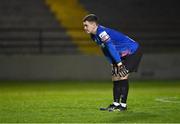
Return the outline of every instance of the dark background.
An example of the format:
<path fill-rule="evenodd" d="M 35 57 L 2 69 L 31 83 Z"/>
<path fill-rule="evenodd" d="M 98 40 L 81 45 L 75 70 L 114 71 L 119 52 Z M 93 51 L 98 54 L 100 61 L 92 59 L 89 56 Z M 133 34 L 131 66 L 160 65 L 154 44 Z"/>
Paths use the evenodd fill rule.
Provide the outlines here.
<path fill-rule="evenodd" d="M 28 1 L 20 0 L 17 1 L 13 0 L 5 0 L 7 1 L 0 0 L 0 60 L 1 58 L 0 67 L 1 67 L 0 76 L 0 80 L 81 80 L 105 80 L 109 79 L 109 72 L 107 63 L 103 56 L 89 55 L 84 54 L 78 50 L 77 45 L 73 43 L 71 37 L 66 33 L 66 29 L 57 21 L 55 14 L 51 12 L 48 6 L 43 0 L 32 0 Z M 96 14 L 99 18 L 102 25 L 116 29 L 126 34 L 137 41 L 142 45 L 144 53 L 144 58 L 143 58 L 139 73 L 131 78 L 142 79 L 179 79 L 180 57 L 179 58 L 180 48 L 180 15 L 179 0 L 125 0 L 79 0 L 79 3 L 90 13 Z M 90 43 L 85 41 L 84 47 L 89 47 Z M 84 67 L 88 68 L 89 72 L 84 71 Z M 71 30 L 82 30 L 81 28 Z M 68 71 L 73 69 L 74 73 Z M 90 40 L 81 38 L 80 40 Z M 96 72 L 93 70 L 99 68 Z M 97 76 L 100 72 L 101 76 Z"/>

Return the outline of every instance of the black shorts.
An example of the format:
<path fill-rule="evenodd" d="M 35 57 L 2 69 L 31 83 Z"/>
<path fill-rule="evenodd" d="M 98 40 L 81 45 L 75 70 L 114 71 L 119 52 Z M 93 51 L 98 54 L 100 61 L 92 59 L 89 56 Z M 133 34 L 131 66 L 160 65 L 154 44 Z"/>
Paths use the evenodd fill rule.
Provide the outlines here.
<path fill-rule="evenodd" d="M 139 46 L 135 53 L 134 53 L 130 55 L 125 56 L 121 58 L 122 60 L 122 62 L 126 67 L 129 71 L 130 73 L 133 72 L 137 72 L 138 70 L 139 64 L 141 60 L 143 54 L 142 53 L 141 47 Z"/>

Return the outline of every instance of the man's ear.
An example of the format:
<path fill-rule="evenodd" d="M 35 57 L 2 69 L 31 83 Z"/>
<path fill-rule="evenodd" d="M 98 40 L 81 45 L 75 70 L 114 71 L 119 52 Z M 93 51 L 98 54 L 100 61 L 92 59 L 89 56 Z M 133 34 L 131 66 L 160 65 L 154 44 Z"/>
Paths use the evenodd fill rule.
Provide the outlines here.
<path fill-rule="evenodd" d="M 97 26 L 97 23 L 95 22 L 92 23 L 94 24 L 92 25 Z"/>

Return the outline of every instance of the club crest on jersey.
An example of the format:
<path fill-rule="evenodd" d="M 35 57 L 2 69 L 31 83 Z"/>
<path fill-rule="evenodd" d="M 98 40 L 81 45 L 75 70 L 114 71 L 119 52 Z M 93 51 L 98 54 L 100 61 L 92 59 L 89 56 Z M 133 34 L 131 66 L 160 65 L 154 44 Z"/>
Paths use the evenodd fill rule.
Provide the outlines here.
<path fill-rule="evenodd" d="M 105 47 L 104 43 L 101 43 L 100 47 L 101 46 L 103 49 Z"/>
<path fill-rule="evenodd" d="M 109 40 L 110 36 L 104 31 L 100 33 L 99 36 L 103 42 L 105 42 Z"/>
<path fill-rule="evenodd" d="M 93 41 L 97 43 L 97 40 L 96 39 Z"/>

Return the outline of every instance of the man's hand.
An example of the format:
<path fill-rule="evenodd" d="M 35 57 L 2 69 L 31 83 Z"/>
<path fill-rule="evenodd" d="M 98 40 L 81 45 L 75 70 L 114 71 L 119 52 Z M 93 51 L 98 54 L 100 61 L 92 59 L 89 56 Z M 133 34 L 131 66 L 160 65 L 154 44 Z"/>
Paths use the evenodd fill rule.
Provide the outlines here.
<path fill-rule="evenodd" d="M 119 66 L 123 65 L 122 64 L 122 62 L 120 62 L 116 65 Z"/>
<path fill-rule="evenodd" d="M 128 68 L 127 70 L 125 66 L 126 65 L 121 64 L 123 63 L 118 63 L 117 66 L 117 70 L 120 77 L 125 77 L 129 72 Z"/>
<path fill-rule="evenodd" d="M 112 68 L 112 74 L 113 76 L 117 76 L 118 74 L 118 69 L 116 64 L 111 64 Z"/>

